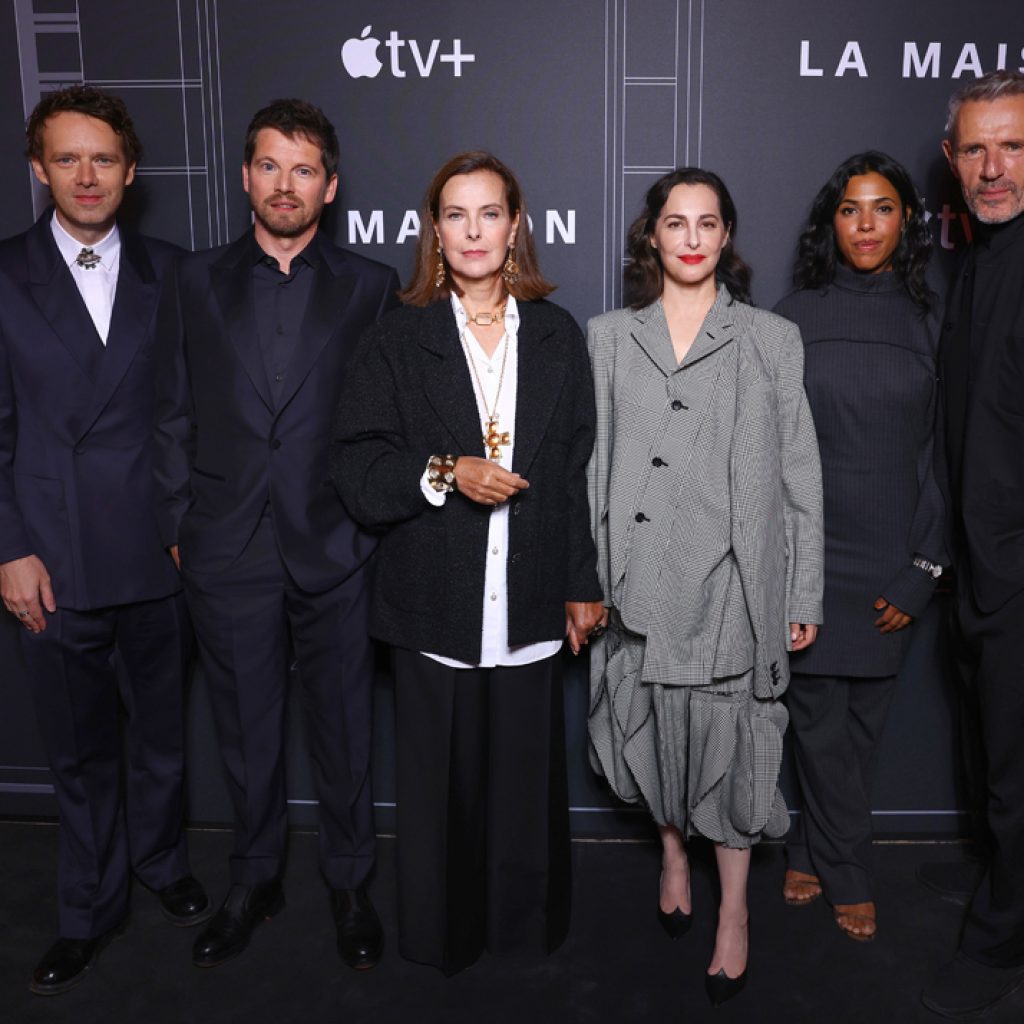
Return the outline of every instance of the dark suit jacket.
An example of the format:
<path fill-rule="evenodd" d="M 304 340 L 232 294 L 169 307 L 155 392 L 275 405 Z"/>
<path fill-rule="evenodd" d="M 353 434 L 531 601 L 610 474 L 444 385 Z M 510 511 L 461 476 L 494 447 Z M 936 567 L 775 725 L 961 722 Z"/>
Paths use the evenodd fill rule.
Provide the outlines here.
<path fill-rule="evenodd" d="M 161 529 L 165 545 L 179 544 L 183 566 L 196 573 L 216 573 L 230 565 L 246 545 L 268 501 L 285 565 L 301 588 L 322 591 L 345 579 L 368 559 L 377 542 L 349 519 L 328 477 L 327 458 L 333 417 L 350 353 L 363 330 L 394 304 L 399 281 L 393 269 L 337 247 L 320 234 L 315 239 L 319 254 L 312 293 L 283 391 L 275 402 L 268 382 L 256 327 L 252 291 L 251 237 L 247 235 L 228 246 L 185 256 L 165 288 L 161 306 L 157 400 L 157 481 L 162 500 Z"/>
<path fill-rule="evenodd" d="M 436 653 L 469 662 L 479 661 L 489 509 L 453 492 L 442 507 L 430 506 L 419 485 L 431 454 L 484 455 L 479 417 L 472 383 L 449 302 L 438 302 L 424 308 L 403 307 L 369 330 L 341 395 L 331 473 L 353 517 L 367 527 L 387 530 L 380 548 L 371 614 L 371 633 L 397 647 Z M 511 500 L 507 565 L 509 596 L 509 641 L 512 646 L 563 637 L 565 629 L 564 601 L 601 601 L 588 508 L 585 470 L 594 443 L 595 411 L 590 365 L 582 335 L 569 314 L 549 302 L 519 302 L 518 377 L 513 466 L 531 485 Z"/>
<path fill-rule="evenodd" d="M 52 237 L 49 209 L 29 231 L 0 243 L 0 563 L 35 553 L 49 570 L 58 606 L 82 610 L 164 597 L 179 589 L 178 575 L 159 538 L 152 472 L 152 400 L 154 361 L 154 326 L 160 279 L 179 249 L 122 229 L 120 266 L 107 346 L 103 346 L 72 277 Z"/>
<path fill-rule="evenodd" d="M 982 611 L 993 612 L 1024 588 L 1024 361 L 1024 218 L 1022 214 L 1009 224 L 988 230 L 981 228 L 953 278 L 940 343 L 940 366 L 946 422 L 946 445 L 953 510 L 953 539 L 959 565 L 967 554 L 975 599 Z M 972 308 L 976 273 L 992 275 L 994 304 L 988 308 Z"/>

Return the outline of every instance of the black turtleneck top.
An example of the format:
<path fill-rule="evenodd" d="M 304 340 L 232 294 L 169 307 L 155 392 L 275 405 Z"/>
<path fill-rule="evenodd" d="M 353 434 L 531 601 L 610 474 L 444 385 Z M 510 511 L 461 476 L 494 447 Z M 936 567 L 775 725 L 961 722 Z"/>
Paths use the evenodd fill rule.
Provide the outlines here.
<path fill-rule="evenodd" d="M 823 473 L 825 544 L 824 621 L 814 646 L 792 656 L 792 669 L 800 673 L 857 677 L 882 677 L 897 673 L 912 626 L 883 636 L 873 624 L 879 613 L 872 607 L 879 596 L 916 618 L 925 607 L 935 586 L 931 575 L 911 564 L 916 554 L 943 565 L 943 502 L 933 473 L 938 307 L 924 317 L 894 273 L 862 274 L 840 264 L 833 283 L 826 288 L 795 291 L 780 302 L 774 311 L 798 324 L 805 346 L 805 386 L 817 433 Z"/>

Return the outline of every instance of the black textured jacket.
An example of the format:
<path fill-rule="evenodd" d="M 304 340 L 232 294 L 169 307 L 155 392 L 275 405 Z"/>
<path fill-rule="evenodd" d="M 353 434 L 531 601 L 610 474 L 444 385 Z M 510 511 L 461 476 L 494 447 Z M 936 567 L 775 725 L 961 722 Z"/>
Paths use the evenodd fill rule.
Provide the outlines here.
<path fill-rule="evenodd" d="M 436 653 L 468 662 L 479 661 L 489 509 L 454 492 L 440 508 L 428 504 L 419 485 L 430 455 L 484 455 L 474 390 L 449 302 L 438 302 L 424 308 L 402 307 L 367 331 L 341 393 L 331 457 L 331 475 L 351 516 L 366 528 L 385 532 L 378 553 L 370 632 L 394 646 Z M 568 312 L 548 302 L 519 302 L 518 385 L 513 466 L 531 485 L 511 500 L 507 565 L 509 598 L 509 643 L 514 646 L 563 637 L 565 630 L 565 601 L 601 601 L 593 542 L 590 534 L 585 471 L 594 441 L 595 409 L 589 360 L 580 330 Z"/>

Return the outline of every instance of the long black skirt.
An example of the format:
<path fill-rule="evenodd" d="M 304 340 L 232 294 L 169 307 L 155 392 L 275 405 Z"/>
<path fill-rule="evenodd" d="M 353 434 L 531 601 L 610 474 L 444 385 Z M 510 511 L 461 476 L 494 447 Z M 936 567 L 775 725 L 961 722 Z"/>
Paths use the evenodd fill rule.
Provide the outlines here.
<path fill-rule="evenodd" d="M 568 799 L 560 654 L 528 665 L 485 669 L 452 669 L 415 652 L 394 649 L 397 745 L 399 948 L 403 956 L 453 974 L 474 962 L 485 948 L 496 955 L 547 954 L 563 942 L 568 929 L 571 897 Z"/>

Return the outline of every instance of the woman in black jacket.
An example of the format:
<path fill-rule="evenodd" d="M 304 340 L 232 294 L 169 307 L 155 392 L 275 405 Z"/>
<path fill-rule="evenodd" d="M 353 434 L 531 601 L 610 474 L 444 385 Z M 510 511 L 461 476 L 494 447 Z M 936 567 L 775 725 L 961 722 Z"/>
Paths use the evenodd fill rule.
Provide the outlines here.
<path fill-rule="evenodd" d="M 539 274 L 520 189 L 512 173 L 489 153 L 456 155 L 436 173 L 426 194 L 414 277 L 402 297 L 407 304 L 369 330 L 342 390 L 331 474 L 353 519 L 381 532 L 370 631 L 393 647 L 397 723 L 399 930 L 402 955 L 453 973 L 474 962 L 484 947 L 495 953 L 553 950 L 567 933 L 569 910 L 569 835 L 560 660 L 564 636 L 576 652 L 604 617 L 589 524 L 585 473 L 594 438 L 594 402 L 588 356 L 581 333 L 569 314 L 543 299 L 553 288 Z"/>
<path fill-rule="evenodd" d="M 942 538 L 943 503 L 932 472 L 939 303 L 925 281 L 931 245 L 921 203 L 907 172 L 887 155 L 872 151 L 853 156 L 840 165 L 815 198 L 807 227 L 800 239 L 794 292 L 780 302 L 775 311 L 799 325 L 805 346 L 805 385 L 817 432 L 823 472 L 825 543 L 824 623 L 815 646 L 791 656 L 792 678 L 787 697 L 803 811 L 789 833 L 784 898 L 791 905 L 807 905 L 824 892 L 840 929 L 855 940 L 870 940 L 877 932 L 870 860 L 871 837 L 870 787 L 875 756 L 912 621 L 925 609 L 944 562 Z"/>

